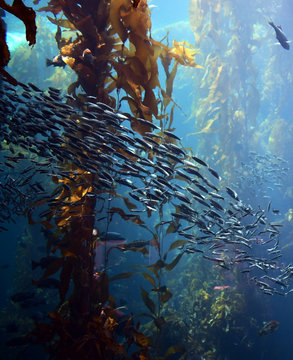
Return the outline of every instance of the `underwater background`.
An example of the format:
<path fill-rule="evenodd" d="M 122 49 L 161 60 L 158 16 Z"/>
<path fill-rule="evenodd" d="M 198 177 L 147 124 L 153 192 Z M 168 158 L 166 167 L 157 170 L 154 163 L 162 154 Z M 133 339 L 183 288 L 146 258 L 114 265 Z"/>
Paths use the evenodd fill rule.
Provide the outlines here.
<path fill-rule="evenodd" d="M 276 36 L 279 29 L 289 40 L 293 38 L 293 6 L 290 1 L 234 0 L 131 1 L 127 0 L 97 1 L 40 1 L 22 3 L 36 11 L 36 43 L 32 39 L 34 18 L 12 1 L 1 4 L 1 65 L 0 96 L 0 235 L 1 241 L 0 264 L 1 277 L 0 290 L 0 359 L 187 359 L 191 360 L 292 359 L 292 278 L 293 157 L 292 93 L 293 88 L 292 49 L 286 50 Z M 10 53 L 10 61 L 4 50 L 4 37 Z M 31 30 L 28 42 L 24 22 Z M 271 21 L 282 29 L 270 26 Z"/>

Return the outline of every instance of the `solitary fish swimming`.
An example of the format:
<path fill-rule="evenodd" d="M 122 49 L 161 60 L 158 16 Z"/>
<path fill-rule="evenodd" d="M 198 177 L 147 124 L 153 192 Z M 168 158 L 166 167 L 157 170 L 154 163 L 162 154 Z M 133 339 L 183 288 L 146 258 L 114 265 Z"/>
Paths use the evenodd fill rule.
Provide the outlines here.
<path fill-rule="evenodd" d="M 284 49 L 288 50 L 290 49 L 289 42 L 283 31 L 281 26 L 277 26 L 271 21 L 267 22 L 273 27 L 276 33 L 276 37 L 279 42 Z"/>

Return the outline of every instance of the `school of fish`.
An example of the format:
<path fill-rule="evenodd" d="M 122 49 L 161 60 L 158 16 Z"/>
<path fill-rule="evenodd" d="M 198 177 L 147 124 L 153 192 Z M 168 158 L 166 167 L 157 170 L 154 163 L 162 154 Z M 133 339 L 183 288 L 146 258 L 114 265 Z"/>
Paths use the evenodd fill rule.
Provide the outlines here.
<path fill-rule="evenodd" d="M 103 202 L 103 189 L 108 190 L 116 186 L 128 192 L 129 199 L 137 206 L 129 211 L 129 218 L 145 213 L 156 213 L 165 203 L 169 205 L 168 218 L 163 223 L 167 225 L 174 224 L 174 232 L 179 240 L 185 240 L 179 251 L 189 254 L 198 253 L 211 262 L 229 271 L 237 265 L 246 278 L 249 273 L 249 282 L 255 286 L 266 295 L 286 295 L 293 291 L 290 286 L 290 281 L 293 276 L 293 264 L 280 266 L 281 252 L 279 248 L 280 230 L 281 224 L 271 221 L 272 209 L 254 209 L 240 199 L 236 191 L 223 181 L 217 171 L 211 167 L 203 160 L 191 154 L 180 145 L 180 139 L 172 131 L 163 131 L 155 124 L 143 119 L 136 120 L 150 129 L 143 137 L 131 129 L 131 117 L 121 113 L 100 102 L 93 96 L 88 96 L 82 110 L 72 105 L 75 100 L 71 95 L 62 95 L 61 91 L 51 87 L 45 92 L 30 82 L 13 87 L 1 78 L 0 83 L 0 139 L 2 144 L 0 174 L 0 230 L 5 231 L 14 215 L 24 213 L 32 201 L 46 200 L 48 205 L 55 201 L 56 192 L 44 188 L 42 179 L 55 177 L 73 180 L 79 173 L 74 170 L 68 170 L 68 163 L 73 164 L 74 168 L 83 170 L 95 175 L 94 186 L 91 196 Z M 38 216 L 43 219 L 50 211 L 49 207 Z M 147 155 L 152 152 L 153 158 Z"/>

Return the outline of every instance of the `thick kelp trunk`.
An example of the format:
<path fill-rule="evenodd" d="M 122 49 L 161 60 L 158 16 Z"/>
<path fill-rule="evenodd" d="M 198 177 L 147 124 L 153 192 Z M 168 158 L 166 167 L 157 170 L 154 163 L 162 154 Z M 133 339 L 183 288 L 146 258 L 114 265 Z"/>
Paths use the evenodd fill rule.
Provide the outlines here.
<path fill-rule="evenodd" d="M 146 338 L 130 316 L 124 318 L 123 341 L 117 342 L 117 315 L 115 300 L 109 293 L 109 279 L 105 270 L 95 273 L 95 248 L 99 245 L 100 233 L 96 226 L 96 199 L 103 194 L 109 193 L 109 197 L 120 197 L 111 185 L 109 190 L 105 190 L 100 174 L 87 167 L 91 159 L 94 165 L 94 154 L 85 148 L 78 152 L 77 143 L 84 144 L 88 130 L 95 132 L 99 130 L 99 124 L 79 115 L 77 107 L 88 116 L 93 109 L 103 106 L 100 112 L 112 110 L 107 104 L 114 108 L 119 107 L 122 101 L 127 101 L 131 112 L 131 128 L 142 135 L 159 127 L 151 124 L 154 119 L 160 120 L 160 130 L 170 130 L 161 134 L 157 143 L 166 142 L 176 146 L 177 138 L 172 132 L 173 108 L 170 115 L 165 111 L 172 100 L 172 87 L 178 64 L 197 67 L 193 58 L 196 52 L 186 44 L 174 42 L 173 49 L 152 39 L 150 35 L 151 27 L 150 13 L 146 0 L 133 2 L 129 0 L 92 1 L 53 0 L 38 11 L 51 12 L 55 17 L 47 17 L 57 28 L 55 38 L 63 61 L 76 72 L 78 80 L 69 86 L 67 104 L 59 104 L 50 109 L 69 112 L 66 121 L 71 121 L 74 131 L 64 133 L 66 151 L 70 154 L 69 158 L 56 154 L 65 171 L 52 176 L 53 182 L 58 186 L 48 203 L 46 198 L 31 204 L 27 210 L 29 225 L 37 224 L 32 214 L 39 206 L 48 205 L 49 209 L 41 214 L 40 223 L 49 234 L 46 252 L 60 255 L 49 264 L 41 278 L 32 284 L 38 287 L 53 286 L 59 288 L 59 299 L 57 308 L 49 314 L 50 322 L 36 323 L 35 329 L 24 339 L 44 346 L 52 358 L 59 359 L 96 359 L 133 358 L 150 359 L 149 346 L 159 349 L 159 343 Z M 160 273 L 164 267 L 168 272 L 177 264 L 182 254 L 169 264 L 163 261 L 159 243 L 155 236 L 153 243 L 160 253 L 161 260 L 153 268 L 157 280 L 145 275 L 155 288 L 161 288 Z M 160 314 L 160 305 L 157 311 L 147 292 L 142 288 L 142 297 L 159 331 L 164 321 Z M 145 225 L 139 216 L 131 217 L 118 208 L 107 209 L 113 214 L 107 219 L 110 223 L 114 212 L 135 224 Z M 166 74 L 166 91 L 160 87 L 157 61 L 161 58 Z M 115 151 L 135 164 L 139 156 L 118 145 Z M 99 169 L 112 181 L 111 173 L 105 174 L 108 165 L 106 156 L 110 149 L 105 143 L 96 152 L 105 154 L 105 163 Z M 158 303 L 165 304 L 172 295 L 167 289 L 158 293 Z M 107 131 L 114 138 L 121 134 L 115 128 L 116 123 L 109 120 Z M 51 89 L 46 101 L 60 101 L 58 89 Z M 2 68 L 7 65 L 9 58 L 8 48 L 4 48 Z M 111 94 L 115 89 L 119 95 L 121 89 L 125 94 L 118 102 Z M 134 246 L 126 249 L 145 253 L 146 248 Z M 29 34 L 35 34 L 34 24 L 28 24 Z M 125 202 L 129 210 L 134 207 L 126 197 Z M 152 147 L 148 144 L 149 158 L 153 157 Z M 32 84 L 31 88 L 38 93 L 43 92 Z M 161 92 L 161 99 L 155 95 L 156 88 Z M 135 352 L 129 356 L 129 349 L 134 345 Z M 110 281 L 126 277 L 122 273 Z M 62 139 L 57 137 L 52 143 L 59 143 Z M 66 37 L 65 29 L 70 30 L 70 37 Z M 183 350 L 172 348 L 169 353 Z M 173 69 L 169 70 L 172 59 L 174 63 Z M 50 276 L 58 276 L 60 280 L 56 286 L 57 279 Z M 75 157 L 75 161 L 69 161 L 71 156 Z M 157 105 L 163 104 L 160 112 Z M 76 107 L 76 112 L 72 111 L 72 106 Z M 36 40 L 30 37 L 30 43 Z M 46 110 L 49 117 L 51 110 Z M 28 89 L 24 83 L 20 85 Z"/>

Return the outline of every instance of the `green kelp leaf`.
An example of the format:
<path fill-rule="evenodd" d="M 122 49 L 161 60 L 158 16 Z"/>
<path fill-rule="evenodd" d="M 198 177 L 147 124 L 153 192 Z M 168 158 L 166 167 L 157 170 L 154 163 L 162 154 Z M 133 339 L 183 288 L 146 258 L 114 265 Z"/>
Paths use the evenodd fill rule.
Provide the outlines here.
<path fill-rule="evenodd" d="M 144 278 L 150 282 L 153 286 L 155 289 L 156 287 L 155 279 L 149 274 L 144 272 L 140 272 Z"/>
<path fill-rule="evenodd" d="M 135 273 L 128 272 L 126 273 L 121 273 L 114 276 L 109 279 L 110 282 L 113 281 L 121 279 L 129 278 L 135 274 Z"/>
<path fill-rule="evenodd" d="M 166 234 L 170 234 L 176 232 L 176 231 L 178 227 L 177 225 L 172 222 L 171 222 L 168 227 L 166 231 Z"/>
<path fill-rule="evenodd" d="M 142 286 L 141 289 L 141 295 L 143 300 L 145 304 L 151 312 L 151 313 L 155 314 L 155 303 L 149 298 L 148 293 Z"/>
<path fill-rule="evenodd" d="M 183 347 L 178 345 L 174 345 L 170 347 L 169 347 L 165 353 L 163 359 L 165 360 L 169 358 L 171 356 L 176 353 L 181 353 L 179 352 L 185 353 L 186 351 L 187 350 Z"/>
<path fill-rule="evenodd" d="M 170 251 L 176 248 L 186 244 L 187 242 L 188 244 L 188 240 L 177 240 L 173 242 L 170 246 L 168 251 Z"/>
<path fill-rule="evenodd" d="M 169 271 L 173 269 L 177 264 L 181 258 L 183 254 L 184 253 L 181 253 L 177 255 L 173 261 L 165 266 L 166 271 Z"/>

